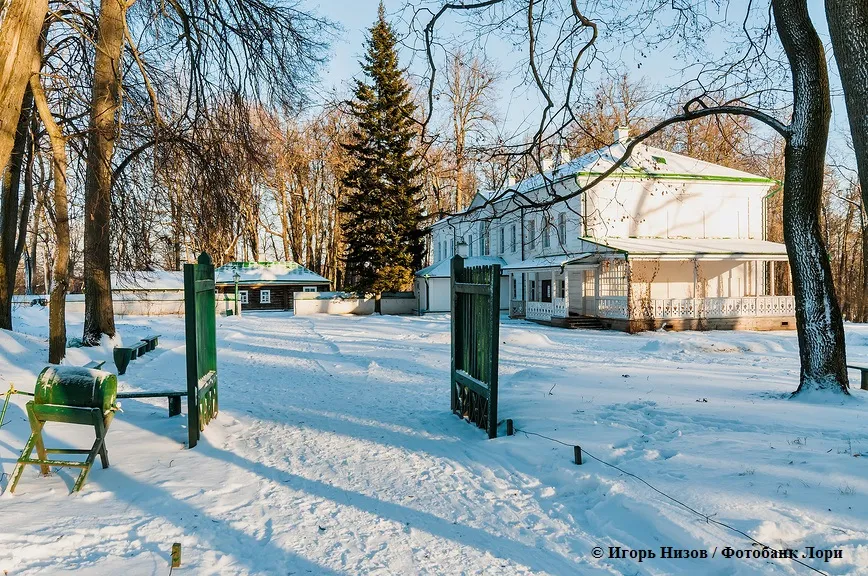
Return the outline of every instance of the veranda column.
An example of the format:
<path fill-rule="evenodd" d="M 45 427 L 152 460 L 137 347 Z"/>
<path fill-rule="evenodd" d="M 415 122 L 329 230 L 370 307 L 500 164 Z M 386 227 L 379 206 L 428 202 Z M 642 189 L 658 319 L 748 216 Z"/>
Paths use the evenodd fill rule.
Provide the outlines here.
<path fill-rule="evenodd" d="M 699 265 L 697 257 L 692 260 L 693 264 L 693 291 L 692 295 L 693 299 L 693 318 L 700 318 L 699 300 L 697 293 L 698 267 Z"/>
<path fill-rule="evenodd" d="M 570 304 L 569 299 L 569 272 L 564 268 L 564 301 L 565 311 L 566 317 L 569 317 L 569 308 Z"/>
<path fill-rule="evenodd" d="M 775 261 L 770 261 L 770 276 L 769 283 L 770 287 L 769 290 L 771 296 L 775 296 Z"/>

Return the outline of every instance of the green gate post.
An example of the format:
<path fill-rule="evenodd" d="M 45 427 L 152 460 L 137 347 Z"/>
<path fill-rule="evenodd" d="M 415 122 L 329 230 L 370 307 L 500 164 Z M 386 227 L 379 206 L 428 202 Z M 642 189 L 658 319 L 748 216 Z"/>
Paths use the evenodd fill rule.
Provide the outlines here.
<path fill-rule="evenodd" d="M 458 311 L 459 301 L 459 295 L 455 288 L 456 281 L 463 280 L 464 264 L 464 260 L 460 255 L 456 255 L 452 258 L 451 265 L 450 283 L 451 303 L 451 315 L 452 319 L 451 326 L 451 387 L 451 395 L 450 400 L 451 410 L 455 413 L 459 408 L 456 372 L 459 368 L 464 369 L 464 365 L 458 366 L 456 362 L 457 354 L 463 354 L 463 343 L 461 338 L 463 327 L 458 326 L 462 321 L 462 314 Z"/>
<path fill-rule="evenodd" d="M 489 372 L 488 433 L 490 439 L 497 436 L 498 369 L 499 357 L 499 331 L 500 297 L 501 266 L 495 264 L 490 269 L 490 313 L 488 331 L 490 339 L 488 351 L 490 355 L 488 361 Z"/>
<path fill-rule="evenodd" d="M 214 267 L 211 259 L 204 251 L 199 257 L 196 264 L 184 264 L 186 349 L 188 414 L 188 448 L 196 447 L 202 429 L 218 412 L 216 362 L 216 313 Z"/>

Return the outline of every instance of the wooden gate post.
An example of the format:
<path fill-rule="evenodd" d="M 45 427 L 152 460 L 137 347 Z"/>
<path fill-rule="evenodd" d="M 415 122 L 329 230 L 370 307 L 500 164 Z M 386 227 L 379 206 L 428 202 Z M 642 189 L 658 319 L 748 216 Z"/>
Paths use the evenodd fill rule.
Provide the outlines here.
<path fill-rule="evenodd" d="M 463 276 L 464 266 L 464 258 L 459 255 L 455 255 L 452 259 L 451 264 L 450 284 L 451 304 L 451 370 L 450 387 L 451 391 L 450 402 L 451 410 L 455 413 L 459 408 L 458 393 L 456 385 L 456 372 L 458 367 L 456 364 L 456 355 L 463 349 L 462 334 L 463 328 L 458 325 L 462 322 L 462 317 L 458 309 L 459 301 L 458 293 L 455 289 L 456 281 Z"/>

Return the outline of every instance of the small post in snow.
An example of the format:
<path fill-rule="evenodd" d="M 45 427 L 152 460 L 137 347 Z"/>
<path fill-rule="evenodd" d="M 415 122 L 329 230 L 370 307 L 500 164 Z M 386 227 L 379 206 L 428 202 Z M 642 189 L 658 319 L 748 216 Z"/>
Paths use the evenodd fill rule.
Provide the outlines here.
<path fill-rule="evenodd" d="M 506 419 L 506 436 L 510 436 L 514 435 L 514 429 L 513 420 L 511 419 Z"/>
<path fill-rule="evenodd" d="M 574 445 L 574 460 L 576 465 L 582 465 L 583 461 L 582 460 L 582 452 L 580 446 L 576 445 L 575 447 Z"/>

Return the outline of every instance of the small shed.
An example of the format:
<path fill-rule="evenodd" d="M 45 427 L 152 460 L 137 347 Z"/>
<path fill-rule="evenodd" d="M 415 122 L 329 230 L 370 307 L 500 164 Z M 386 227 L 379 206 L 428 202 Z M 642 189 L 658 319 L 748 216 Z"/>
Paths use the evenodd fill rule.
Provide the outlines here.
<path fill-rule="evenodd" d="M 234 294 L 237 280 L 239 299 L 242 310 L 291 310 L 293 306 L 293 293 L 298 292 L 326 292 L 331 289 L 330 280 L 294 262 L 230 262 L 215 270 L 217 292 L 224 294 Z"/>
<path fill-rule="evenodd" d="M 420 270 L 415 273 L 414 291 L 418 299 L 418 309 L 427 312 L 449 312 L 451 308 L 451 290 L 450 286 L 451 266 L 451 259 L 444 259 L 436 263 Z M 464 267 L 483 266 L 497 264 L 503 267 L 507 264 L 503 258 L 496 256 L 479 256 L 465 258 Z M 509 310 L 509 293 L 508 276 L 504 273 L 501 277 L 501 310 Z"/>

